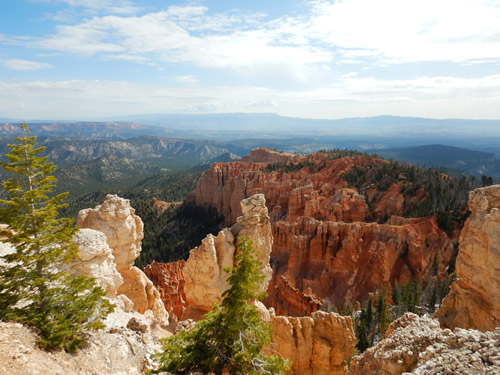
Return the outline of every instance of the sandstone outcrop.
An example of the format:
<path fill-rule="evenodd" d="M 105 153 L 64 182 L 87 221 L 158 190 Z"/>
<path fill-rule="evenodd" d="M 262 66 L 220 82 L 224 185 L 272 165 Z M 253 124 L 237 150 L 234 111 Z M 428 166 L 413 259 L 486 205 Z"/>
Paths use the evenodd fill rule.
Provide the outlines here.
<path fill-rule="evenodd" d="M 106 237 L 103 233 L 87 228 L 82 228 L 74 235 L 74 241 L 79 249 L 77 258 L 71 268 L 71 272 L 75 274 L 82 274 L 96 279 L 97 284 L 106 290 L 108 296 L 112 298 L 118 294 L 118 290 L 123 283 L 123 278 L 116 268 L 112 251 L 108 245 Z"/>
<path fill-rule="evenodd" d="M 353 353 L 355 338 L 352 327 L 351 317 L 344 317 L 334 313 L 327 313 L 317 311 L 306 317 L 288 317 L 271 315 L 271 321 L 273 328 L 272 348 L 285 358 L 293 361 L 289 374 L 298 375 L 307 375 L 346 374 L 346 369 L 345 359 Z"/>
<path fill-rule="evenodd" d="M 477 189 L 471 192 L 469 196 L 469 207 L 471 214 L 467 220 L 460 235 L 460 243 L 458 255 L 456 262 L 456 273 L 458 278 L 452 285 L 449 294 L 443 301 L 442 306 L 434 315 L 444 327 L 452 328 L 457 327 L 478 329 L 482 331 L 492 330 L 500 326 L 500 184 L 488 187 Z"/>
<path fill-rule="evenodd" d="M 367 350 L 361 356 L 353 357 L 349 373 L 351 375 L 375 375 L 384 374 L 389 375 L 412 374 L 424 375 L 447 374 L 495 374 L 500 373 L 500 327 L 493 332 L 484 333 L 476 330 L 468 330 L 457 328 L 453 331 L 446 329 L 441 329 L 438 321 L 408 313 L 407 313 L 391 324 L 387 331 L 386 338 Z"/>
<path fill-rule="evenodd" d="M 156 210 L 156 214 L 159 216 L 161 215 L 171 207 L 175 207 L 179 206 L 183 203 L 181 202 L 167 202 L 159 200 L 155 197 L 153 197 L 151 201 L 149 203 L 150 207 Z"/>
<path fill-rule="evenodd" d="M 133 265 L 141 250 L 141 241 L 143 237 L 143 222 L 135 213 L 128 200 L 120 198 L 115 195 L 108 194 L 102 204 L 93 209 L 86 209 L 79 212 L 76 224 L 82 228 L 90 228 L 105 234 L 108 245 L 112 250 L 116 267 L 123 278 L 123 283 L 118 290 L 118 294 L 123 294 L 134 303 L 134 310 L 140 313 L 144 313 L 149 310 L 153 312 L 156 319 L 163 324 L 168 324 L 168 314 L 157 290 L 152 283 L 142 271 Z"/>
<path fill-rule="evenodd" d="M 435 216 L 408 219 L 403 217 L 406 209 L 425 196 L 423 189 L 417 190 L 412 197 L 403 195 L 400 184 L 391 184 L 383 194 L 369 185 L 363 194 L 347 186 L 341 175 L 355 167 L 387 162 L 363 156 L 340 157 L 327 153 L 304 155 L 281 153 L 265 149 L 255 149 L 250 155 L 232 163 L 214 163 L 199 181 L 198 187 L 187 199 L 199 205 L 215 207 L 225 218 L 226 224 L 231 225 L 242 214 L 239 201 L 259 192 L 265 196 L 271 222 L 274 241 L 270 263 L 274 272 L 265 302 L 268 307 L 274 307 L 277 314 L 301 316 L 317 310 L 324 298 L 339 308 L 346 302 L 364 298 L 370 293 L 395 281 L 404 285 L 411 279 L 425 279 L 431 272 L 434 259 L 439 260 L 438 270 L 443 273 L 452 256 L 455 238 L 440 230 Z"/>
<path fill-rule="evenodd" d="M 185 282 L 184 289 L 186 297 L 186 305 L 190 311 L 188 315 L 196 313 L 203 313 L 211 310 L 214 304 L 221 301 L 222 293 L 230 287 L 227 281 L 229 274 L 223 270 L 234 266 L 234 255 L 240 239 L 247 238 L 252 241 L 254 247 L 258 252 L 258 259 L 261 263 L 261 273 L 266 277 L 260 287 L 261 291 L 265 291 L 272 276 L 272 270 L 269 265 L 270 254 L 272 249 L 272 238 L 270 221 L 265 204 L 265 199 L 261 193 L 241 201 L 242 216 L 238 218 L 237 223 L 230 229 L 226 228 L 219 232 L 217 236 L 209 234 L 202 242 L 200 246 L 192 250 L 182 270 Z"/>

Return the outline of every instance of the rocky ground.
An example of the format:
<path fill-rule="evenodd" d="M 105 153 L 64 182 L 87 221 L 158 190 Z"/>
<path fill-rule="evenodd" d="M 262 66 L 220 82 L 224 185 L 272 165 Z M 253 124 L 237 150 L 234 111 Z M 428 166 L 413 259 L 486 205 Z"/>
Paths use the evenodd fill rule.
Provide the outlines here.
<path fill-rule="evenodd" d="M 17 323 L 0 322 L 0 375 L 99 375 L 103 374 L 124 375 L 130 375 L 143 374 L 146 369 L 153 366 L 150 355 L 160 350 L 160 346 L 154 333 L 150 330 L 144 333 L 128 329 L 113 329 L 107 332 L 103 331 L 88 333 L 88 343 L 82 348 L 71 354 L 62 350 L 49 352 L 39 348 L 36 343 L 37 336 L 32 330 Z"/>
<path fill-rule="evenodd" d="M 456 328 L 453 332 L 449 329 L 441 329 L 438 321 L 406 312 L 404 316 L 392 323 L 387 332 L 386 338 L 373 347 L 365 351 L 362 355 L 353 358 L 349 374 L 354 375 L 395 375 L 406 374 L 425 375 L 448 374 L 482 374 L 489 375 L 500 374 L 500 328 L 496 328 L 495 331 L 483 332 L 477 330 Z"/>

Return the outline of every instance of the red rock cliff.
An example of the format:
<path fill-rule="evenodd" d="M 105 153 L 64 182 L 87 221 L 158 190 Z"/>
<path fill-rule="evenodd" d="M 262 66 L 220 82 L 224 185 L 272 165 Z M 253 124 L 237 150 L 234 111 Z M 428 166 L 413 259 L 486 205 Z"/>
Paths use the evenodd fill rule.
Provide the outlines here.
<path fill-rule="evenodd" d="M 319 309 L 322 299 L 326 298 L 335 305 L 342 306 L 344 302 L 364 298 L 368 293 L 395 281 L 404 284 L 413 278 L 422 279 L 430 272 L 432 263 L 438 253 L 440 262 L 439 267 L 442 272 L 454 252 L 451 240 L 437 225 L 435 217 L 407 219 L 401 217 L 405 207 L 423 196 L 425 192 L 419 191 L 413 196 L 404 196 L 399 185 L 394 184 L 381 194 L 369 186 L 365 193 L 372 202 L 368 208 L 365 197 L 343 180 L 341 175 L 355 166 L 360 166 L 372 163 L 387 163 L 382 160 L 361 156 L 340 158 L 328 153 L 317 153 L 308 156 L 283 153 L 262 149 L 257 149 L 240 161 L 229 163 L 215 163 L 199 181 L 198 186 L 189 199 L 200 205 L 212 206 L 225 216 L 226 224 L 232 224 L 241 213 L 239 201 L 258 192 L 264 194 L 272 223 L 274 240 L 271 262 L 274 273 L 268 290 L 269 296 L 265 302 L 267 306 L 276 308 L 276 314 L 301 316 Z"/>

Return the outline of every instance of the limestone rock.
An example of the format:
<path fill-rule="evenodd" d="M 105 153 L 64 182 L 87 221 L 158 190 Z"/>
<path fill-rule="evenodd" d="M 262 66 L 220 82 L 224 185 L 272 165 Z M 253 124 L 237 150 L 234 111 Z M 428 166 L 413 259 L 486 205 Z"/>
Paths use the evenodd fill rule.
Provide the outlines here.
<path fill-rule="evenodd" d="M 118 290 L 118 294 L 125 294 L 134 305 L 134 310 L 141 313 L 151 310 L 156 318 L 161 324 L 168 325 L 168 314 L 158 292 L 152 283 L 142 271 L 133 265 L 141 250 L 141 241 L 143 237 L 143 222 L 135 213 L 128 200 L 119 197 L 115 195 L 108 194 L 102 204 L 93 209 L 86 209 L 79 212 L 76 224 L 82 228 L 90 228 L 105 234 L 109 248 L 111 248 L 117 268 L 123 278 L 123 283 Z"/>
<path fill-rule="evenodd" d="M 247 238 L 251 240 L 253 248 L 258 250 L 257 259 L 261 264 L 259 273 L 265 277 L 260 287 L 260 291 L 266 291 L 270 280 L 272 277 L 272 270 L 269 264 L 272 250 L 273 240 L 272 231 L 265 198 L 263 194 L 256 194 L 241 201 L 242 216 L 237 218 L 237 223 L 230 229 L 238 243 L 239 239 Z"/>
<path fill-rule="evenodd" d="M 478 329 L 482 331 L 492 330 L 500 326 L 500 184 L 488 187 L 477 189 L 469 194 L 469 207 L 471 214 L 461 231 L 459 252 L 456 262 L 456 272 L 458 279 L 454 282 L 448 295 L 443 301 L 442 306 L 434 315 L 441 323 L 443 327 L 453 328 L 457 327 Z"/>
<path fill-rule="evenodd" d="M 135 259 L 139 256 L 141 249 L 141 241 L 143 238 L 143 224 L 141 219 L 135 215 L 135 211 L 130 205 L 129 200 L 124 199 L 112 194 L 107 194 L 103 203 L 93 209 L 89 208 L 80 211 L 78 215 L 76 225 L 82 228 L 90 228 L 103 232 L 106 236 L 109 247 L 113 250 L 113 254 L 115 258 L 115 262 L 119 271 L 133 266 Z"/>
<path fill-rule="evenodd" d="M 458 328 L 453 331 L 446 329 L 441 329 L 438 321 L 410 313 L 406 313 L 399 319 L 392 323 L 387 332 L 386 338 L 367 350 L 363 354 L 352 359 L 349 375 L 375 375 L 384 374 L 389 375 L 412 374 L 424 375 L 445 374 L 495 374 L 500 373 L 500 363 L 497 359 L 500 351 L 500 327 L 493 332 L 484 333 L 476 330 L 466 330 Z"/>
<path fill-rule="evenodd" d="M 346 374 L 346 368 L 345 359 L 353 353 L 355 338 L 350 317 L 344 317 L 334 313 L 317 312 L 312 313 L 311 317 L 288 317 L 271 315 L 271 321 L 273 329 L 272 349 L 278 352 L 284 357 L 293 361 L 290 374 L 297 375 L 311 375 Z"/>
<path fill-rule="evenodd" d="M 211 310 L 214 304 L 220 302 L 223 291 L 230 287 L 226 280 L 229 274 L 224 271 L 224 268 L 233 266 L 233 257 L 235 249 L 234 242 L 234 237 L 229 229 L 224 229 L 215 237 L 210 234 L 203 240 L 200 246 L 190 251 L 190 255 L 182 271 L 185 279 L 185 285 L 186 303 L 189 308 L 193 310 L 201 310 L 206 312 Z"/>
<path fill-rule="evenodd" d="M 261 193 L 241 201 L 242 216 L 238 218 L 237 223 L 230 229 L 221 230 L 216 237 L 210 234 L 203 240 L 200 246 L 190 251 L 190 255 L 182 271 L 185 281 L 184 289 L 186 297 L 186 304 L 192 314 L 196 312 L 203 313 L 211 310 L 214 304 L 221 301 L 223 292 L 228 289 L 230 285 L 227 281 L 229 274 L 223 270 L 234 266 L 234 255 L 240 238 L 247 238 L 251 240 L 254 248 L 259 251 L 257 258 L 261 263 L 261 273 L 266 276 L 260 287 L 260 291 L 265 291 L 272 276 L 272 270 L 269 265 L 269 260 L 272 247 L 272 234 L 270 222 L 265 203 L 265 198 Z"/>
<path fill-rule="evenodd" d="M 108 245 L 106 237 L 103 233 L 87 228 L 79 230 L 74 237 L 74 241 L 79 249 L 77 259 L 71 269 L 72 273 L 85 275 L 96 279 L 98 285 L 107 291 L 108 296 L 114 297 L 118 294 L 118 289 L 123 283 L 123 279 L 120 273 L 117 271 L 112 252 Z"/>

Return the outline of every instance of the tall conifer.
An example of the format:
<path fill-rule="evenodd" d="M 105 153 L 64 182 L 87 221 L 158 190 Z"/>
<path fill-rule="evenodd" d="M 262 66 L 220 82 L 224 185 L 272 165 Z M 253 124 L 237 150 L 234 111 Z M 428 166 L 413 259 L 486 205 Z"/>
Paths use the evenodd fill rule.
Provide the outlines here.
<path fill-rule="evenodd" d="M 248 303 L 263 298 L 264 293 L 258 292 L 258 285 L 264 278 L 259 272 L 259 263 L 255 258 L 256 252 L 252 247 L 250 241 L 242 241 L 235 256 L 236 266 L 227 280 L 231 286 L 223 295 L 224 299 L 221 304 L 216 306 L 200 321 L 188 332 L 184 331 L 164 340 L 163 352 L 156 355 L 160 362 L 160 368 L 156 371 L 167 371 L 179 374 L 187 374 L 193 372 L 223 374 L 283 374 L 289 364 L 277 355 L 265 355 L 266 347 L 270 343 L 271 337 L 270 325 L 261 321 L 256 306 Z"/>
<path fill-rule="evenodd" d="M 0 164 L 11 177 L 1 184 L 11 199 L 0 200 L 0 223 L 7 224 L 7 229 L 0 229 L 0 241 L 10 243 L 16 251 L 3 257 L 4 264 L 0 266 L 0 319 L 12 319 L 38 328 L 40 332 L 40 343 L 47 347 L 63 347 L 71 351 L 83 342 L 79 332 L 84 328 L 97 328 L 102 327 L 101 319 L 113 310 L 111 304 L 102 297 L 106 294 L 103 289 L 96 286 L 93 279 L 84 276 L 74 277 L 67 272 L 77 253 L 77 248 L 71 239 L 77 229 L 72 226 L 72 220 L 65 218 L 58 218 L 58 210 L 66 206 L 62 202 L 68 193 L 50 196 L 57 180 L 52 174 L 57 167 L 40 155 L 46 147 L 36 147 L 36 136 L 29 137 L 30 128 L 23 122 L 21 126 L 22 135 L 16 139 L 16 144 L 9 145 L 10 153 L 6 154 L 8 161 Z"/>

